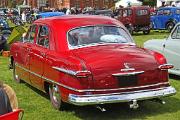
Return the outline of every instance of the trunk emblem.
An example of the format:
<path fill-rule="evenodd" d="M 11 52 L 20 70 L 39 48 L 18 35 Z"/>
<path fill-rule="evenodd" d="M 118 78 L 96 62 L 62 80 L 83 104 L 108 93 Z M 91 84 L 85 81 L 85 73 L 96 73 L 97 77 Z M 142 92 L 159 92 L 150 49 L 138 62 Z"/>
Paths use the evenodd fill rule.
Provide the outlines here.
<path fill-rule="evenodd" d="M 120 70 L 124 72 L 125 71 L 132 71 L 136 69 L 134 68 L 130 68 L 129 63 L 124 63 L 124 67 L 126 68 Z"/>

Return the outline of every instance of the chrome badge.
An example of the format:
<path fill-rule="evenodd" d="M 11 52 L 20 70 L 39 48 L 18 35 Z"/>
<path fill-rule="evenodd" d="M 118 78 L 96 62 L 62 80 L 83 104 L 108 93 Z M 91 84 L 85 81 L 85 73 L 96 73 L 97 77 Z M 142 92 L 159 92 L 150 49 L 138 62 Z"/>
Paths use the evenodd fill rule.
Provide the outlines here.
<path fill-rule="evenodd" d="M 124 67 L 126 68 L 120 70 L 124 72 L 127 71 L 131 71 L 135 70 L 135 68 L 131 68 L 129 65 L 129 63 L 124 63 Z"/>

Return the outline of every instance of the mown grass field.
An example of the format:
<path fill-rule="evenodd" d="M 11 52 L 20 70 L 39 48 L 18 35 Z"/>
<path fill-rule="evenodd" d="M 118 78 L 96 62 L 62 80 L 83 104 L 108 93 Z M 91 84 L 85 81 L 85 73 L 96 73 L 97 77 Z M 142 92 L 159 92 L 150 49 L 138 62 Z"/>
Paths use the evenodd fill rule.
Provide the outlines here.
<path fill-rule="evenodd" d="M 102 112 L 97 109 L 93 106 L 79 107 L 75 106 L 71 106 L 66 110 L 62 111 L 54 110 L 51 105 L 50 102 L 49 98 L 43 93 L 25 83 L 19 84 L 15 83 L 12 78 L 12 71 L 8 69 L 8 58 L 4 58 L 0 56 L 0 80 L 2 80 L 13 88 L 17 94 L 18 99 L 20 108 L 24 109 L 24 115 L 23 120 L 78 120 L 82 119 L 89 120 L 104 120 L 133 119 L 137 119 L 160 120 L 179 120 L 180 118 L 180 77 L 175 76 L 171 76 L 170 79 L 171 84 L 176 88 L 177 92 L 177 94 L 168 98 L 163 98 L 166 102 L 166 104 L 164 105 L 150 101 L 146 101 L 140 104 L 140 108 L 136 110 L 132 110 L 128 108 L 127 104 L 111 104 L 106 106 L 107 110 L 106 112 Z M 139 46 L 142 46 L 144 42 L 145 41 L 149 39 L 156 38 L 163 38 L 169 34 L 165 32 L 151 32 L 150 35 L 143 35 L 140 33 L 136 34 L 133 36 L 136 42 Z"/>

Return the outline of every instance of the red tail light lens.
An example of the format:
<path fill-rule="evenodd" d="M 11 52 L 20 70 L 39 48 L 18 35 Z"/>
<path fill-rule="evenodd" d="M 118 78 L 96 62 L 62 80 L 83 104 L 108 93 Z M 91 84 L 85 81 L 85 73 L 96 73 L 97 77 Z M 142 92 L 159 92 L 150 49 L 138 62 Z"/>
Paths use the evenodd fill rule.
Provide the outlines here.
<path fill-rule="evenodd" d="M 161 54 L 157 52 L 154 52 L 154 56 L 158 63 L 161 64 L 166 64 L 167 62 L 164 56 Z"/>
<path fill-rule="evenodd" d="M 167 70 L 173 68 L 174 66 L 170 64 L 162 64 L 164 65 L 160 65 L 159 68 L 159 69 L 163 70 Z"/>
<path fill-rule="evenodd" d="M 79 71 L 76 73 L 76 77 L 81 78 L 86 78 L 92 75 L 90 71 Z"/>

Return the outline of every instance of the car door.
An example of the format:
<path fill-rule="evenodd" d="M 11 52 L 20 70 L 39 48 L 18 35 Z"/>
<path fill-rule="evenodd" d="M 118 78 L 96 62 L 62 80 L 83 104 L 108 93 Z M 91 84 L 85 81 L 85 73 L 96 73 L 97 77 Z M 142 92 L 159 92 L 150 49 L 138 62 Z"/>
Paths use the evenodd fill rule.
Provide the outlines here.
<path fill-rule="evenodd" d="M 167 59 L 168 63 L 170 63 L 174 65 L 174 70 L 180 70 L 180 62 L 179 64 L 180 56 L 180 25 L 178 25 L 174 30 L 167 40 L 166 41 L 163 47 L 164 47 L 164 54 Z"/>
<path fill-rule="evenodd" d="M 29 61 L 30 55 L 29 57 L 32 48 L 34 45 L 34 40 L 36 33 L 36 27 L 37 27 L 36 25 L 32 25 L 28 31 L 25 37 L 23 38 L 22 39 L 20 43 L 20 45 L 17 55 L 19 59 L 17 59 L 17 63 L 20 69 L 17 69 L 17 72 L 20 73 L 19 76 L 20 78 L 28 83 L 30 83 L 29 78 Z"/>
<path fill-rule="evenodd" d="M 170 9 L 164 9 L 163 12 L 163 17 L 162 15 L 161 20 L 162 28 L 166 28 L 166 25 L 169 20 L 172 19 L 173 13 L 174 12 Z"/>
<path fill-rule="evenodd" d="M 154 18 L 154 28 L 159 29 L 163 28 L 162 27 L 162 20 L 161 22 L 163 15 L 163 9 L 162 11 L 161 9 L 157 11 L 157 14 Z"/>
<path fill-rule="evenodd" d="M 30 72 L 31 70 L 30 78 L 31 84 L 39 89 L 42 89 L 43 87 L 42 81 L 42 77 L 44 70 L 44 64 L 46 57 L 46 52 L 48 51 L 49 43 L 49 30 L 48 26 L 44 25 L 39 25 L 38 27 L 36 41 L 35 39 L 36 43 L 33 47 L 31 51 L 30 58 Z"/>

